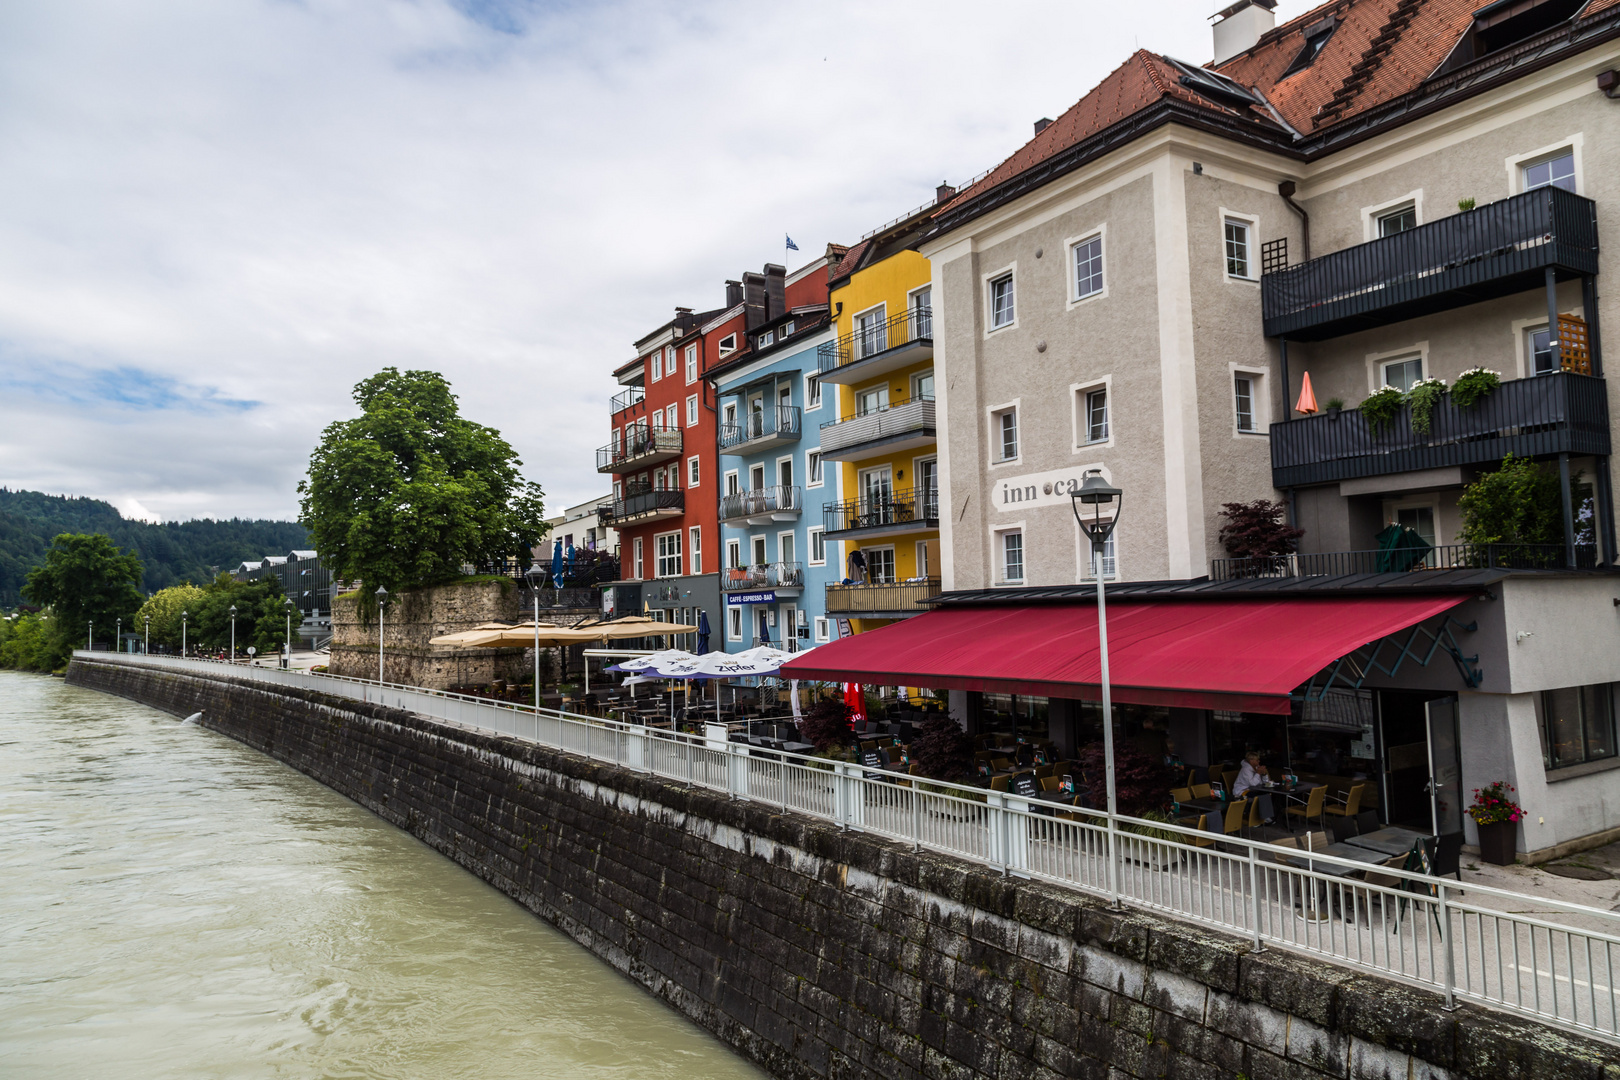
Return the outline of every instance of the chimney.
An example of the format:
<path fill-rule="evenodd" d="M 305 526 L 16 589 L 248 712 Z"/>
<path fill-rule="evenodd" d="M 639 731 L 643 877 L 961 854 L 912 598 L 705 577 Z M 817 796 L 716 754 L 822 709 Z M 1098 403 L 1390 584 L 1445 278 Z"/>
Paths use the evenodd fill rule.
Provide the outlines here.
<path fill-rule="evenodd" d="M 745 271 L 742 281 L 743 300 L 745 307 L 745 329 L 751 330 L 765 322 L 767 318 L 766 309 L 768 303 L 765 274 Z"/>
<path fill-rule="evenodd" d="M 1034 132 L 1037 136 L 1053 123 L 1052 118 L 1041 118 L 1034 122 L 1033 128 Z"/>
<path fill-rule="evenodd" d="M 766 315 L 767 320 L 779 317 L 786 313 L 785 292 L 785 281 L 786 271 L 784 266 L 776 264 L 766 264 L 763 269 L 765 275 L 768 304 Z"/>
<path fill-rule="evenodd" d="M 1217 13 L 1213 27 L 1214 53 L 1213 65 L 1218 65 L 1253 47 L 1262 35 L 1274 28 L 1276 0 L 1238 0 Z"/>
<path fill-rule="evenodd" d="M 956 187 L 943 182 L 936 189 L 936 205 L 945 203 L 955 196 L 956 192 Z"/>
<path fill-rule="evenodd" d="M 744 290 L 741 282 L 727 279 L 725 283 L 725 306 L 727 310 L 735 307 L 743 301 Z"/>

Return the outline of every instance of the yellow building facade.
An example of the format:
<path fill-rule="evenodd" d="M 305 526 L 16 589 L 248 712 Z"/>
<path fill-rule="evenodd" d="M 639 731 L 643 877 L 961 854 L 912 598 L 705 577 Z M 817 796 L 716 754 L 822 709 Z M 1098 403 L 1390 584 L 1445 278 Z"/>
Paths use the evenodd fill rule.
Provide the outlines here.
<path fill-rule="evenodd" d="M 871 235 L 845 253 L 831 272 L 830 297 L 840 337 L 822 348 L 818 363 L 821 392 L 836 409 L 836 420 L 822 426 L 820 454 L 828 493 L 823 513 L 824 540 L 830 553 L 841 548 L 844 583 L 828 586 L 828 617 L 846 620 L 857 633 L 929 610 L 924 601 L 940 592 L 940 556 L 938 454 L 935 428 L 931 272 L 929 261 L 916 251 L 934 208 L 929 206 Z"/>

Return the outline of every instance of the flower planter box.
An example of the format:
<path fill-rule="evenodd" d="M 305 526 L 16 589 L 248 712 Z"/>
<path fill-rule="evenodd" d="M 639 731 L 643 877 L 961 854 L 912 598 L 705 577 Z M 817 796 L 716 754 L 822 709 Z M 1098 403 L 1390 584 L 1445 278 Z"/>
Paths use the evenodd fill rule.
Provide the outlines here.
<path fill-rule="evenodd" d="M 1516 822 L 1499 822 L 1490 824 L 1482 824 L 1477 826 L 1481 856 L 1484 861 L 1496 865 L 1513 865 L 1516 861 Z"/>

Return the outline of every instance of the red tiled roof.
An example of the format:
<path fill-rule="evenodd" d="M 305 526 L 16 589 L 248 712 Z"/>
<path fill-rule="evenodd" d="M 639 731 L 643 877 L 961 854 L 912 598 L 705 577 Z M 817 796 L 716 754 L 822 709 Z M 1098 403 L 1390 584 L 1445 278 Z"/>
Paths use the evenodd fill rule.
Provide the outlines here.
<path fill-rule="evenodd" d="M 837 280 L 846 276 L 856 269 L 870 242 L 862 241 L 846 250 L 843 256 L 835 266 L 830 275 L 830 280 Z"/>
<path fill-rule="evenodd" d="M 1419 88 L 1451 54 L 1485 0 L 1331 0 L 1265 34 L 1254 47 L 1214 69 L 1246 88 L 1256 88 L 1286 123 L 1309 137 Z M 1169 98 L 1229 117 L 1270 118 L 1264 110 L 1250 109 L 1241 114 L 1203 97 L 1180 84 L 1180 74 L 1164 58 L 1139 50 L 1062 116 L 968 190 L 963 191 L 942 211 L 963 203 L 1150 106 Z M 1304 31 L 1330 15 L 1339 22 L 1333 34 L 1309 67 L 1283 78 L 1305 43 Z M 1594 0 L 1579 13 L 1583 20 L 1620 5 L 1620 0 Z"/>

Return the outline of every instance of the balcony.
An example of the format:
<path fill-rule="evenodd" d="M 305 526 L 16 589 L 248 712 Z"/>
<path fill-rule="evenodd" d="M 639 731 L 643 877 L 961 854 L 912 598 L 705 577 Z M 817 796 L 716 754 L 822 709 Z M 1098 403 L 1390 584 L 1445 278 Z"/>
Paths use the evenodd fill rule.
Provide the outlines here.
<path fill-rule="evenodd" d="M 1596 568 L 1597 558 L 1596 546 L 1590 542 L 1573 544 L 1573 561 L 1563 545 L 1501 544 L 1458 544 L 1436 547 L 1421 555 L 1405 550 L 1380 551 L 1374 550 L 1297 554 L 1237 559 L 1218 559 L 1211 562 L 1211 579 L 1217 581 L 1327 577 L 1465 569 L 1552 570 Z"/>
<path fill-rule="evenodd" d="M 931 530 L 939 528 L 938 493 L 937 488 L 921 489 L 912 488 L 891 492 L 879 497 L 865 497 L 824 506 L 824 537 L 828 539 L 852 537 L 873 538 Z"/>
<path fill-rule="evenodd" d="M 941 583 L 939 578 L 923 578 L 900 582 L 887 582 L 845 585 L 832 583 L 826 586 L 826 610 L 829 615 L 860 618 L 904 618 L 930 610 L 927 600 L 940 594 Z"/>
<path fill-rule="evenodd" d="M 615 415 L 643 402 L 645 396 L 643 387 L 633 386 L 613 396 L 610 400 L 610 413 Z"/>
<path fill-rule="evenodd" d="M 771 522 L 797 520 L 802 510 L 801 489 L 796 485 L 777 485 L 756 490 L 744 491 L 723 495 L 719 504 L 719 519 L 723 522 L 745 522 L 752 525 L 767 524 Z"/>
<path fill-rule="evenodd" d="M 918 307 L 892 317 L 882 324 L 861 329 L 818 347 L 818 366 L 821 383 L 853 384 L 916 362 L 933 359 L 931 308 Z"/>
<path fill-rule="evenodd" d="M 788 561 L 727 568 L 721 575 L 721 588 L 724 593 L 739 593 L 773 591 L 779 594 L 798 595 L 802 590 L 804 582 L 802 563 L 795 561 Z"/>
<path fill-rule="evenodd" d="M 1594 201 L 1548 186 L 1264 275 L 1261 284 L 1265 336 L 1304 341 L 1322 340 L 1543 286 L 1548 268 L 1561 280 L 1598 272 L 1598 239 Z"/>
<path fill-rule="evenodd" d="M 626 473 L 679 458 L 683 448 L 682 432 L 678 429 L 628 427 L 624 445 L 610 445 L 596 450 L 596 464 L 598 473 Z"/>
<path fill-rule="evenodd" d="M 680 490 L 670 490 L 637 488 L 627 491 L 624 497 L 613 501 L 610 508 L 603 510 L 602 515 L 606 523 L 616 527 L 623 527 L 649 521 L 683 516 L 684 512 L 684 492 Z"/>
<path fill-rule="evenodd" d="M 1435 409 L 1430 433 L 1412 432 L 1408 407 L 1376 435 L 1358 410 L 1322 414 L 1270 425 L 1270 442 L 1274 486 L 1280 489 L 1455 466 L 1498 464 L 1506 454 L 1540 458 L 1559 454 L 1608 455 L 1611 449 L 1605 380 L 1568 371 L 1508 381 L 1467 410 L 1456 407 L 1447 395 Z"/>
<path fill-rule="evenodd" d="M 935 440 L 935 401 L 930 397 L 904 399 L 871 411 L 853 413 L 821 426 L 821 455 L 823 460 L 854 461 L 880 454 L 927 446 Z"/>
<path fill-rule="evenodd" d="M 742 423 L 721 424 L 719 428 L 719 446 L 722 453 L 734 456 L 766 450 L 798 441 L 801 436 L 801 409 L 790 406 L 775 406 L 748 414 Z"/>

